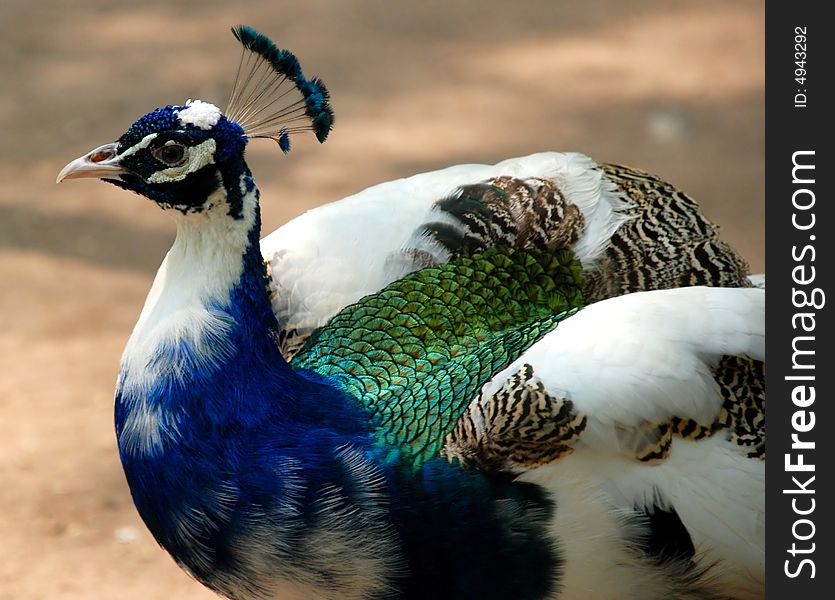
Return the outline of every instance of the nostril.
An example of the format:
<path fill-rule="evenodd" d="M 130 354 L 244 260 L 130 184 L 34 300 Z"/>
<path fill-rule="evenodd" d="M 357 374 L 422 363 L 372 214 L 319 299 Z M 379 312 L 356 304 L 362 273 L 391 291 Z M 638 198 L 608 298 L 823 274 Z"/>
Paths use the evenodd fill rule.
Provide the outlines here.
<path fill-rule="evenodd" d="M 88 158 L 91 162 L 98 163 L 111 158 L 115 155 L 114 151 L 109 149 L 99 149 L 90 154 Z"/>

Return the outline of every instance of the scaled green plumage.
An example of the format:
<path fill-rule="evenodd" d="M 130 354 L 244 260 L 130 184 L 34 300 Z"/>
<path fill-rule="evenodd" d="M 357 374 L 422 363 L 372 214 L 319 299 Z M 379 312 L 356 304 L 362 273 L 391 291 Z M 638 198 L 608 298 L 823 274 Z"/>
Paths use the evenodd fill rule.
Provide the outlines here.
<path fill-rule="evenodd" d="M 423 269 L 344 309 L 308 340 L 293 362 L 295 367 L 314 370 L 335 380 L 371 412 L 380 442 L 399 455 L 403 462 L 417 467 L 440 451 L 446 434 L 451 431 L 478 390 L 495 374 L 582 305 L 581 266 L 570 251 L 516 250 L 502 246 L 443 265 Z"/>

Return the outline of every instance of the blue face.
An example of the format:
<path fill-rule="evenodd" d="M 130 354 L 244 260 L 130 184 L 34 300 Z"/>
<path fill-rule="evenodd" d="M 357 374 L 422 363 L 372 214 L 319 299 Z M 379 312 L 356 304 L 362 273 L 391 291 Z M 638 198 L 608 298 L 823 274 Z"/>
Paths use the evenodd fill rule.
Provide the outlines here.
<path fill-rule="evenodd" d="M 223 184 L 224 176 L 238 175 L 247 169 L 243 161 L 247 139 L 242 128 L 237 123 L 230 121 L 213 105 L 197 101 L 183 106 L 171 105 L 156 109 L 137 120 L 119 139 L 115 145 L 115 155 L 107 161 L 118 165 L 121 170 L 116 178 L 105 179 L 116 185 L 150 198 L 165 208 L 172 208 L 185 213 L 202 211 L 209 196 Z"/>

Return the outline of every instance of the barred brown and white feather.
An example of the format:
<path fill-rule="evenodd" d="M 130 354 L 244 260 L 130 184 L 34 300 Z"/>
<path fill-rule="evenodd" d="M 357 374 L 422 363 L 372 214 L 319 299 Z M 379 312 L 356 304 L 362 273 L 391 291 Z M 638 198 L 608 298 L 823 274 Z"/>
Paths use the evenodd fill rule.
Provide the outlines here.
<path fill-rule="evenodd" d="M 558 459 L 573 452 L 572 444 L 585 429 L 587 418 L 576 411 L 572 402 L 565 397 L 547 393 L 542 382 L 535 377 L 533 366 L 525 364 L 505 381 L 500 390 L 489 397 L 473 401 L 454 429 L 447 436 L 442 454 L 450 460 L 457 458 L 462 464 L 490 470 L 512 470 L 519 467 L 532 468 Z"/>
<path fill-rule="evenodd" d="M 463 186 L 450 196 L 438 201 L 433 208 L 434 215 L 440 219 L 428 222 L 420 227 L 405 246 L 403 252 L 410 253 L 415 248 L 425 247 L 427 238 L 444 250 L 443 258 L 447 260 L 480 251 L 496 245 L 503 245 L 516 248 L 545 247 L 552 249 L 573 247 L 585 228 L 585 221 L 579 207 L 569 202 L 555 180 L 543 178 L 523 179 L 500 175 L 487 181 Z M 434 258 L 440 262 L 441 256 Z"/>
<path fill-rule="evenodd" d="M 765 421 L 765 367 L 763 362 L 734 356 L 725 356 L 713 371 L 714 376 L 719 386 L 723 401 L 723 410 L 715 425 L 727 427 L 733 441 L 747 450 L 747 455 L 752 458 L 765 459 L 766 426 Z"/>
<path fill-rule="evenodd" d="M 672 437 L 673 431 L 669 423 L 654 423 L 650 421 L 644 421 L 635 427 L 616 426 L 616 432 L 618 440 L 625 451 L 639 461 L 648 463 L 661 461 L 668 457 L 672 446 Z"/>
<path fill-rule="evenodd" d="M 747 264 L 729 245 L 719 238 L 718 228 L 703 215 L 695 202 L 671 184 L 640 170 L 619 165 L 605 164 L 600 166 L 605 174 L 631 202 L 630 219 L 620 226 L 613 236 L 596 269 L 589 273 L 586 291 L 590 299 L 597 300 L 637 291 L 700 285 L 720 287 L 750 287 Z"/>

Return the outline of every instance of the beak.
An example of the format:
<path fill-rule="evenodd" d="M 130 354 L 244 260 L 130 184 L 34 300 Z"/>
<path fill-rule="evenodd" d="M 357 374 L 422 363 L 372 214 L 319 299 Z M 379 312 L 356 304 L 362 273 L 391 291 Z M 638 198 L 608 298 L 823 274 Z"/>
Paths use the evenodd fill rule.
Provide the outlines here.
<path fill-rule="evenodd" d="M 129 172 L 119 164 L 116 143 L 110 143 L 97 148 L 87 154 L 72 161 L 63 168 L 57 176 L 56 184 L 66 179 L 87 178 L 118 179 L 118 175 Z"/>

